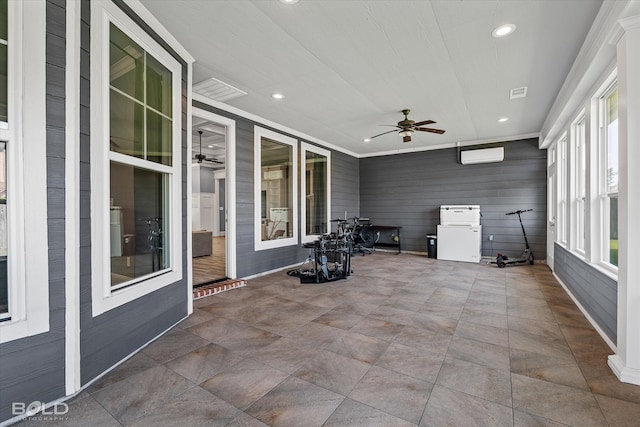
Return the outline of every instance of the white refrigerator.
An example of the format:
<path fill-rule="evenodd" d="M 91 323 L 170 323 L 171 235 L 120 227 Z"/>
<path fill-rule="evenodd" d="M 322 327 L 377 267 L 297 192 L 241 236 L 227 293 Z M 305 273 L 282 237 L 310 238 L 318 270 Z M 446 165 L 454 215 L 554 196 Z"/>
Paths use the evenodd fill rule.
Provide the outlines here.
<path fill-rule="evenodd" d="M 437 259 L 478 263 L 481 259 L 482 227 L 480 224 L 480 206 L 476 205 L 446 205 L 440 207 L 440 225 L 437 226 Z"/>

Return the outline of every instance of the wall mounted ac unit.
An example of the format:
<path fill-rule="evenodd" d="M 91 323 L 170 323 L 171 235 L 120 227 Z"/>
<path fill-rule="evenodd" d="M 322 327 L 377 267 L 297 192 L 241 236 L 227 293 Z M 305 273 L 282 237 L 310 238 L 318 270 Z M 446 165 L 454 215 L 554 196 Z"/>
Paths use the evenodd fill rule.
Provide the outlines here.
<path fill-rule="evenodd" d="M 461 164 L 471 164 L 486 163 L 499 162 L 504 160 L 504 147 L 494 147 L 492 148 L 477 149 L 471 150 L 467 150 L 461 151 L 460 156 L 460 160 Z"/>

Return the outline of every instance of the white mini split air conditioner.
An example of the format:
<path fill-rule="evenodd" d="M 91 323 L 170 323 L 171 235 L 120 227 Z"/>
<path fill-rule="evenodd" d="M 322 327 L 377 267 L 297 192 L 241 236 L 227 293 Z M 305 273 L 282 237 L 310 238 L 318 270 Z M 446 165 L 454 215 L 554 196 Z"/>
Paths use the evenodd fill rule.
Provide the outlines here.
<path fill-rule="evenodd" d="M 485 163 L 500 162 L 504 160 L 504 147 L 493 147 L 495 148 L 490 148 L 469 150 L 461 151 L 460 156 L 461 164 L 472 164 Z"/>

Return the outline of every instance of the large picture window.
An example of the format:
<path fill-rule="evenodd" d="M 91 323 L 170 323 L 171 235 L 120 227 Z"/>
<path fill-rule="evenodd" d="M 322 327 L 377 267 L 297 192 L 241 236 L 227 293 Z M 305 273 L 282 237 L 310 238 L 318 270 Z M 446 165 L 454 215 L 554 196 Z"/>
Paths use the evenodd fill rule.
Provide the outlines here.
<path fill-rule="evenodd" d="M 255 163 L 256 242 L 256 249 L 265 249 L 290 245 L 298 243 L 297 198 L 297 140 L 259 127 L 255 127 Z"/>
<path fill-rule="evenodd" d="M 92 219 L 94 223 L 92 238 L 92 275 L 94 316 L 103 312 L 182 279 L 182 225 L 181 104 L 181 81 L 182 69 L 181 64 L 111 2 L 105 2 L 92 8 L 92 61 L 92 112 L 98 112 L 92 122 L 92 166 L 95 170 L 92 186 Z"/>
<path fill-rule="evenodd" d="M 314 241 L 319 236 L 330 231 L 329 223 L 330 211 L 330 151 L 308 144 L 302 143 L 301 155 L 302 161 L 301 187 L 302 191 L 301 195 L 303 202 L 301 205 L 302 211 L 301 216 L 302 242 Z"/>
<path fill-rule="evenodd" d="M 600 192 L 602 223 L 602 261 L 613 266 L 618 266 L 618 93 L 615 84 L 605 92 L 600 101 L 601 123 L 601 144 L 600 151 L 601 155 L 600 168 Z"/>

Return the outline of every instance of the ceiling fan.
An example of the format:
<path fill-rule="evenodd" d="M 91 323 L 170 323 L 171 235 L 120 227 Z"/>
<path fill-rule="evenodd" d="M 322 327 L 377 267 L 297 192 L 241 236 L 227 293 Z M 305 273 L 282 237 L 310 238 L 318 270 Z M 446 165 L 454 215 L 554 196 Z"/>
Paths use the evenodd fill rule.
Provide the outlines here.
<path fill-rule="evenodd" d="M 202 130 L 198 130 L 199 136 L 199 153 L 194 156 L 195 159 L 197 159 L 197 163 L 201 163 L 204 161 L 206 161 L 219 164 L 223 164 L 224 163 L 214 158 L 209 158 L 205 155 L 202 154 L 202 136 L 203 132 Z"/>
<path fill-rule="evenodd" d="M 442 134 L 446 131 L 440 129 L 421 127 L 422 126 L 437 123 L 432 120 L 428 120 L 416 122 L 408 118 L 410 111 L 408 108 L 401 111 L 404 116 L 404 120 L 399 121 L 396 125 L 387 125 L 396 127 L 400 130 L 392 130 L 368 138 L 371 139 L 393 132 L 398 132 L 403 138 L 403 142 L 410 142 L 412 133 L 418 131 L 434 133 L 438 134 Z"/>

